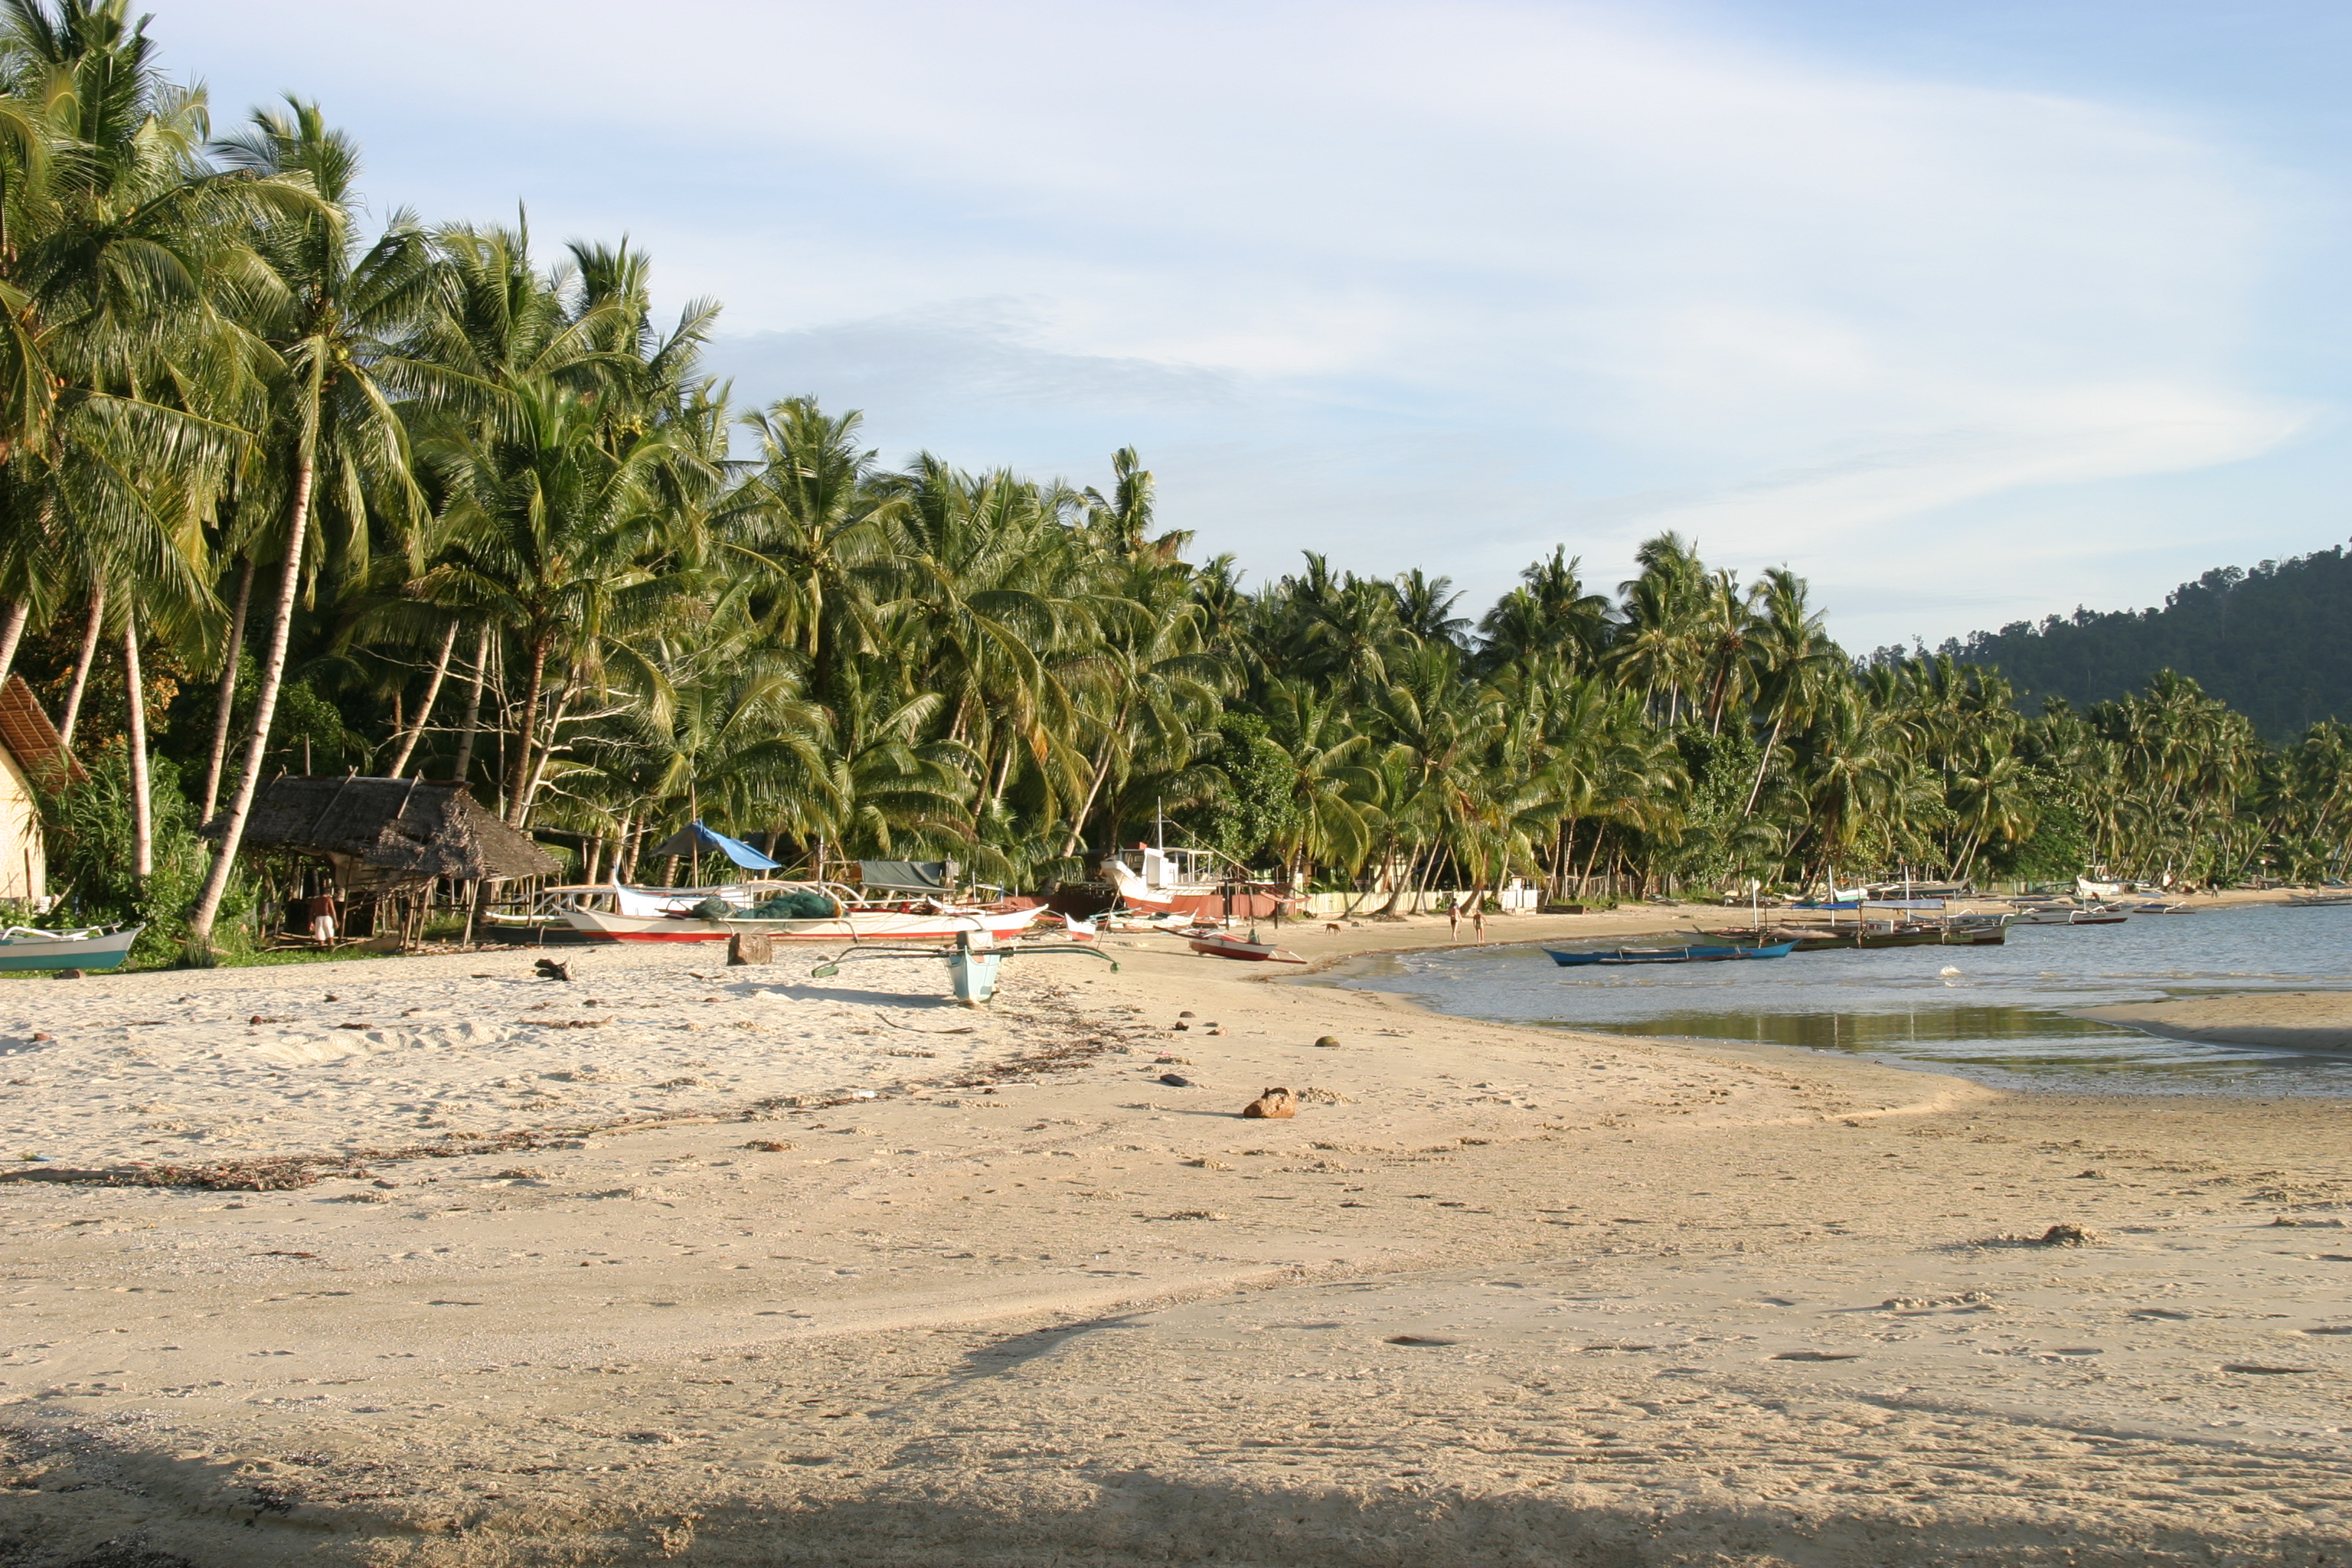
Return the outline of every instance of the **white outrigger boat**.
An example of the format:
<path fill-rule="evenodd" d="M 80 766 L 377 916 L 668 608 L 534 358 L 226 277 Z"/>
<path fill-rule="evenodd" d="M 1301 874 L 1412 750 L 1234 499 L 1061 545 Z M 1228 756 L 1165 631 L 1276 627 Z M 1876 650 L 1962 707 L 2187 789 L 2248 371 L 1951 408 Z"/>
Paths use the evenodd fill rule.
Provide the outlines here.
<path fill-rule="evenodd" d="M 692 942 L 720 941 L 738 933 L 758 933 L 789 941 L 949 941 L 981 931 L 1001 938 L 1026 929 L 1045 913 L 1043 906 L 1003 912 L 924 899 L 882 902 L 868 901 L 838 883 L 756 881 L 693 889 L 649 889 L 614 884 L 592 884 L 547 889 L 568 927 L 592 941 Z M 759 912 L 793 897 L 804 908 L 821 899 L 832 912 L 771 916 Z M 726 905 L 730 912 L 720 915 L 711 905 Z"/>
<path fill-rule="evenodd" d="M 0 973 L 34 971 L 111 970 L 122 964 L 144 925 L 110 929 L 104 926 L 65 931 L 47 931 L 12 925 L 0 933 Z"/>

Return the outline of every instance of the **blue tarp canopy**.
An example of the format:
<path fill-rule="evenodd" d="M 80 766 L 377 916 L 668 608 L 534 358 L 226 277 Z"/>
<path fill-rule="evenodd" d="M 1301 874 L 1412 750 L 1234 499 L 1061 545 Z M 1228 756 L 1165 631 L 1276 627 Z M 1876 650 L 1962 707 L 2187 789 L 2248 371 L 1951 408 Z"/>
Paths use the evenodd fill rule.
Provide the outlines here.
<path fill-rule="evenodd" d="M 754 870 L 782 869 L 782 864 L 739 840 L 717 832 L 697 820 L 650 852 L 654 857 L 685 856 L 712 852 L 722 854 L 739 867 Z"/>

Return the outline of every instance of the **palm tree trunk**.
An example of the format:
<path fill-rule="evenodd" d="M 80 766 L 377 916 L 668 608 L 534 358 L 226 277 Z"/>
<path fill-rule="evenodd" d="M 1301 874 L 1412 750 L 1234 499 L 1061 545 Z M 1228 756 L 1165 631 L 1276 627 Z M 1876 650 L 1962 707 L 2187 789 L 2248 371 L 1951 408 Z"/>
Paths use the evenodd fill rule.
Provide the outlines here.
<path fill-rule="evenodd" d="M 299 462 L 283 563 L 259 681 L 251 729 L 244 751 L 242 771 L 230 801 L 218 847 L 201 894 L 187 923 L 191 946 L 208 945 L 255 797 L 289 649 L 291 623 L 299 586 L 314 471 L 307 451 Z"/>
<path fill-rule="evenodd" d="M 1752 816 L 1769 765 L 1770 755 L 1777 743 L 1786 715 L 1784 710 L 1777 714 L 1766 744 L 1759 758 L 1759 765 L 1743 812 L 1743 818 Z"/>
<path fill-rule="evenodd" d="M 249 554 L 243 563 L 232 620 L 229 626 L 222 673 L 216 693 L 216 710 L 210 746 L 202 818 L 208 821 L 215 811 L 232 724 L 236 680 L 241 658 L 255 564 Z"/>
<path fill-rule="evenodd" d="M 126 619 L 124 637 L 124 662 L 128 707 L 128 732 L 134 874 L 143 881 L 152 873 L 152 810 L 146 731 L 146 716 L 135 612 Z"/>
<path fill-rule="evenodd" d="M 551 715 L 547 742 L 539 748 L 537 763 L 521 795 L 521 809 L 515 825 L 520 827 L 542 784 L 557 743 L 559 729 L 576 693 L 576 687 L 568 682 Z"/>
<path fill-rule="evenodd" d="M 82 647 L 77 660 L 62 712 L 59 732 L 62 745 L 70 752 L 89 678 L 101 634 L 106 592 L 102 584 L 93 589 L 89 617 Z"/>
<path fill-rule="evenodd" d="M 490 628 L 487 621 L 479 628 L 474 660 L 474 671 L 467 708 L 459 747 L 451 776 L 461 787 L 466 785 L 479 724 L 480 710 L 487 677 L 487 663 L 489 650 Z"/>
<path fill-rule="evenodd" d="M 1088 793 L 1078 813 L 1075 816 L 1069 835 L 1062 851 L 1064 858 L 1075 853 L 1082 840 L 1084 828 L 1110 769 L 1117 734 L 1124 726 L 1126 712 L 1122 707 L 1116 724 L 1106 731 Z"/>
<path fill-rule="evenodd" d="M 425 726 L 446 676 L 458 630 L 458 624 L 454 620 L 448 627 L 426 691 L 419 704 L 415 722 L 408 729 L 388 772 L 389 776 L 396 779 L 402 776 Z"/>
<path fill-rule="evenodd" d="M 13 663 L 29 613 L 29 600 L 19 598 L 10 605 L 4 618 L 0 618 L 0 683 L 4 683 L 13 668 Z"/>
<path fill-rule="evenodd" d="M 528 793 L 532 781 L 530 770 L 538 708 L 543 694 L 546 664 L 552 641 L 551 634 L 542 633 L 533 642 L 526 694 L 515 729 L 517 744 L 513 759 L 507 819 L 510 826 L 520 828 L 528 805 Z"/>

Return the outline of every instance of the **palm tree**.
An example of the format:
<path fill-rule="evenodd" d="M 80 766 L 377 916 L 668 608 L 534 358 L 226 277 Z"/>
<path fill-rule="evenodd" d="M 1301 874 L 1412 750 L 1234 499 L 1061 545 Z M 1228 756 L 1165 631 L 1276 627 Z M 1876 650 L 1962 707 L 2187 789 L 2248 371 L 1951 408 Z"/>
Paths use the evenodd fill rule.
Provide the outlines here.
<path fill-rule="evenodd" d="M 701 465 L 699 456 L 672 433 L 656 429 L 617 456 L 604 446 L 597 399 L 549 379 L 533 377 L 508 389 L 508 412 L 426 443 L 426 455 L 447 495 L 448 544 L 415 592 L 441 608 L 504 629 L 520 652 L 525 676 L 504 783 L 506 820 L 522 827 L 572 703 L 604 689 L 609 660 L 618 657 L 635 678 L 641 698 L 661 705 L 665 688 L 656 669 L 630 650 L 626 636 L 657 621 L 684 586 L 666 554 L 676 514 L 664 505 L 668 475 Z"/>
<path fill-rule="evenodd" d="M 1843 669 L 1843 655 L 1828 638 L 1820 614 L 1808 605 L 1806 584 L 1785 568 L 1768 569 L 1759 586 L 1759 619 L 1748 642 L 1756 666 L 1754 680 L 1770 723 L 1743 814 L 1752 816 L 1768 771 L 1783 732 L 1791 725 L 1806 721 L 1833 677 Z"/>
<path fill-rule="evenodd" d="M 221 157 L 258 183 L 306 183 L 317 199 L 305 210 L 274 215 L 260 226 L 254 246 L 268 268 L 253 289 L 257 321 L 281 366 L 273 380 L 267 430 L 240 477 L 244 509 L 252 519 L 246 550 L 274 550 L 278 571 L 249 731 L 211 868 L 187 924 L 192 950 L 208 945 L 257 785 L 287 665 L 294 618 L 315 533 L 348 570 L 364 564 L 371 543 L 371 516 L 412 527 L 423 511 L 404 427 L 376 367 L 388 342 L 423 306 L 429 258 L 424 235 L 405 214 L 396 215 L 375 244 L 362 250 L 355 232 L 357 152 L 346 135 L 329 128 L 315 105 L 289 98 L 283 110 L 256 111 L 247 131 L 220 143 Z"/>

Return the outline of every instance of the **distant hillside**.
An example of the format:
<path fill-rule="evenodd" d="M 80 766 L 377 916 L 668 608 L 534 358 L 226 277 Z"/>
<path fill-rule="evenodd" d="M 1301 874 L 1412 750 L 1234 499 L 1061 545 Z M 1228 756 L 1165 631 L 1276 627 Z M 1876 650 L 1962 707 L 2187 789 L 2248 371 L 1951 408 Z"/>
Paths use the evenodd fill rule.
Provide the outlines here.
<path fill-rule="evenodd" d="M 1946 643 L 1944 650 L 1966 660 L 1997 667 L 2026 697 L 2063 697 L 2077 706 L 2120 696 L 2142 687 L 2151 674 L 2168 668 L 2187 675 L 2246 715 L 2273 742 L 2285 741 L 2323 718 L 2352 719 L 2352 558 L 2340 547 L 2282 562 L 2264 562 L 2251 570 L 2218 568 L 2168 595 L 2164 608 L 2104 613 L 2077 609 L 2072 617 L 2049 616 L 2038 626 L 2023 622 Z"/>

